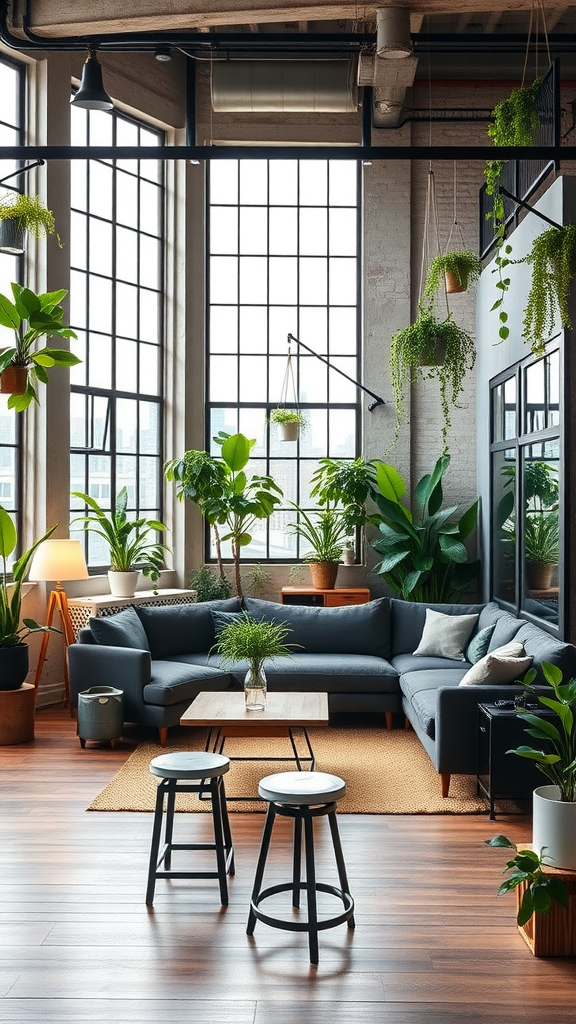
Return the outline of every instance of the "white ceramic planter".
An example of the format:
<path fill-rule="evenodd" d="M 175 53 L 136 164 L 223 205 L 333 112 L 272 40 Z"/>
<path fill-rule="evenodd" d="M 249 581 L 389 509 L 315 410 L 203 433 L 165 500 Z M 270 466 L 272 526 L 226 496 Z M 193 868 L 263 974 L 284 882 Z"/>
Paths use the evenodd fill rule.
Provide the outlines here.
<path fill-rule="evenodd" d="M 533 796 L 533 847 L 537 853 L 543 847 L 547 847 L 545 854 L 554 867 L 576 871 L 576 802 L 565 802 L 560 800 L 558 786 L 547 785 L 535 788 Z"/>
<path fill-rule="evenodd" d="M 344 548 L 342 552 L 342 560 L 343 564 L 349 566 L 355 564 L 355 553 L 354 549 Z"/>
<path fill-rule="evenodd" d="M 287 441 L 292 442 L 297 440 L 299 431 L 299 423 L 296 421 L 288 421 L 284 422 L 279 422 L 276 424 L 278 432 L 279 441 Z"/>
<path fill-rule="evenodd" d="M 109 584 L 111 594 L 116 597 L 125 598 L 134 597 L 140 573 L 139 570 L 120 572 L 110 570 L 108 573 Z"/>

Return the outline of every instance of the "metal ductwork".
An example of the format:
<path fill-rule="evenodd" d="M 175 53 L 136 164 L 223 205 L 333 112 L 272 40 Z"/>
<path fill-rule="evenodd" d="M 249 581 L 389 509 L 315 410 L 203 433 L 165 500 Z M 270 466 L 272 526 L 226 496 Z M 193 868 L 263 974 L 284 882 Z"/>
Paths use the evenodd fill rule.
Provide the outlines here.
<path fill-rule="evenodd" d="M 214 64 L 212 70 L 212 105 L 215 112 L 272 112 L 355 113 L 359 107 L 356 83 L 356 61 L 351 59 L 329 61 L 295 60 L 291 61 L 273 60 L 228 61 Z"/>
<path fill-rule="evenodd" d="M 410 31 L 410 10 L 404 6 L 391 6 L 377 9 L 378 37 L 375 51 L 360 53 L 358 76 L 359 85 L 373 87 L 373 123 L 375 128 L 394 128 L 400 124 L 404 116 L 406 90 L 412 86 L 415 77 L 418 61 L 412 54 Z"/>

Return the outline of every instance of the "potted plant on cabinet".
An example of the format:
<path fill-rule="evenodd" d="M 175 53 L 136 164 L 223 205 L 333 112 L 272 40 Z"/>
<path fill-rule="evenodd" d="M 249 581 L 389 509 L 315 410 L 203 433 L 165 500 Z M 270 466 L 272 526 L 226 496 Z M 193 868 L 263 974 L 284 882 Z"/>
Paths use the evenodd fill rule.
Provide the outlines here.
<path fill-rule="evenodd" d="M 293 441 L 297 440 L 300 430 L 305 428 L 307 424 L 306 418 L 298 409 L 283 408 L 279 407 L 271 411 L 269 418 L 270 423 L 276 425 L 280 441 Z"/>
<path fill-rule="evenodd" d="M 26 640 L 31 633 L 52 631 L 62 632 L 54 627 L 41 625 L 29 618 L 21 619 L 22 587 L 32 558 L 39 545 L 49 538 L 57 527 L 53 526 L 48 532 L 13 563 L 11 574 L 8 568 L 8 559 L 17 547 L 17 532 L 11 517 L 4 508 L 0 505 L 0 558 L 2 562 L 2 571 L 0 577 L 0 690 L 19 689 L 27 676 L 29 664 L 29 649 Z"/>
<path fill-rule="evenodd" d="M 167 528 L 161 522 L 143 517 L 131 521 L 127 516 L 128 489 L 124 486 L 117 495 L 113 513 L 106 513 L 94 498 L 81 492 L 72 492 L 73 496 L 84 502 L 93 512 L 77 517 L 70 524 L 82 523 L 85 530 L 94 532 L 104 539 L 109 548 L 111 568 L 108 574 L 111 594 L 118 597 L 134 597 L 140 570 L 156 584 L 159 570 L 163 563 L 165 552 L 170 550 L 164 543 L 150 538 L 152 532 L 164 532 Z"/>
<path fill-rule="evenodd" d="M 474 367 L 476 355 L 474 341 L 468 332 L 458 326 L 450 313 L 444 320 L 438 320 L 431 305 L 427 306 L 419 305 L 419 314 L 415 322 L 395 333 L 392 337 L 389 361 L 390 375 L 396 407 L 396 438 L 404 418 L 404 390 L 406 385 L 420 379 L 437 378 L 440 385 L 440 394 L 443 417 L 442 433 L 443 451 L 447 452 L 447 433 L 451 425 L 450 404 L 456 405 L 463 388 L 463 383 L 466 373 Z"/>
<path fill-rule="evenodd" d="M 308 543 L 311 549 L 301 557 L 309 564 L 313 587 L 317 589 L 334 589 L 342 554 L 343 542 L 349 531 L 341 509 L 327 506 L 308 513 L 295 503 L 291 503 L 298 513 L 297 521 L 288 526 L 288 530 Z"/>
<path fill-rule="evenodd" d="M 550 589 L 552 571 L 558 565 L 559 555 L 559 519 L 557 510 L 538 509 L 526 512 L 524 524 L 524 546 L 526 581 L 527 587 L 532 590 L 540 591 Z"/>
<path fill-rule="evenodd" d="M 19 193 L 15 193 L 0 200 L 0 249 L 4 252 L 19 255 L 25 251 L 25 236 L 27 232 L 34 237 L 39 238 L 55 234 L 55 223 L 52 211 L 48 210 L 38 196 L 30 196 Z M 61 246 L 60 238 L 56 235 L 59 246 Z"/>
<path fill-rule="evenodd" d="M 474 283 L 480 275 L 481 265 L 479 257 L 470 250 L 458 250 L 446 252 L 433 258 L 430 264 L 423 294 L 425 298 L 432 299 L 440 286 L 443 281 L 448 294 L 465 292 L 470 284 Z"/>
<path fill-rule="evenodd" d="M 285 643 L 286 638 L 292 631 L 287 623 L 252 619 L 247 613 L 242 613 L 232 613 L 232 621 L 226 623 L 226 613 L 215 613 L 215 619 L 220 614 L 224 624 L 219 631 L 217 626 L 217 639 L 213 649 L 218 651 L 224 668 L 240 661 L 247 661 L 249 666 L 244 683 L 246 709 L 252 711 L 263 711 L 266 703 L 267 684 L 264 666 L 265 659 L 273 660 L 291 655 L 290 648 L 296 645 Z"/>
<path fill-rule="evenodd" d="M 38 294 L 16 283 L 11 283 L 14 302 L 0 293 L 0 325 L 13 331 L 15 340 L 12 346 L 0 349 L 0 391 L 11 394 L 7 404 L 18 412 L 25 410 L 33 401 L 39 402 L 35 385 L 37 381 L 47 384 L 49 380 L 47 369 L 56 366 L 69 367 L 80 363 L 79 358 L 68 350 L 51 346 L 35 350 L 38 340 L 43 337 L 76 338 L 76 334 L 62 323 L 63 309 L 59 304 L 67 294 L 66 290 Z"/>

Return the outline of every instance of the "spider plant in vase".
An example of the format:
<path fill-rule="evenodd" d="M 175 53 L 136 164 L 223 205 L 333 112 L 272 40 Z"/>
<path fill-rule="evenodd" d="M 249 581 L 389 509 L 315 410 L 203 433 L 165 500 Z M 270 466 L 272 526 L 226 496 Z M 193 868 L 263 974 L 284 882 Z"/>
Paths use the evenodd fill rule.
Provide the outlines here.
<path fill-rule="evenodd" d="M 309 544 L 311 549 L 301 557 L 309 564 L 313 587 L 317 589 L 334 589 L 344 543 L 349 531 L 342 509 L 326 506 L 317 510 L 307 512 L 295 503 L 291 503 L 297 512 L 297 521 L 288 526 L 288 530 Z"/>
<path fill-rule="evenodd" d="M 233 620 L 224 625 L 217 633 L 217 639 L 212 651 L 218 651 L 223 669 L 244 661 L 248 662 L 248 669 L 244 681 L 246 711 L 263 711 L 266 705 L 267 683 L 264 666 L 266 660 L 274 661 L 280 657 L 290 656 L 293 645 L 285 643 L 287 636 L 293 631 L 286 623 L 262 620 L 256 621 L 245 612 L 233 614 Z"/>
<path fill-rule="evenodd" d="M 423 294 L 424 298 L 432 299 L 440 286 L 442 282 L 448 294 L 465 292 L 470 284 L 474 283 L 478 279 L 481 269 L 481 264 L 478 256 L 470 250 L 458 250 L 444 253 L 433 258 L 430 264 Z"/>

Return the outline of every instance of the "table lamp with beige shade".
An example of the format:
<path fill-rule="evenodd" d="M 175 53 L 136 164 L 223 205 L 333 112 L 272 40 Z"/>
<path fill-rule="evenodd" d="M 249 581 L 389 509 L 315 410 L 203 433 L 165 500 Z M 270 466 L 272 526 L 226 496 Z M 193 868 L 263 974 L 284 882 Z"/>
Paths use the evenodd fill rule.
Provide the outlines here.
<path fill-rule="evenodd" d="M 51 539 L 43 542 L 36 551 L 33 557 L 28 577 L 29 581 L 48 582 L 55 581 L 55 588 L 50 593 L 47 607 L 46 624 L 51 626 L 55 608 L 59 612 L 62 628 L 64 647 L 64 665 L 65 703 L 69 698 L 68 668 L 66 654 L 68 645 L 74 642 L 74 633 L 69 612 L 67 596 L 62 586 L 62 582 L 89 579 L 84 553 L 80 541 L 71 539 Z M 42 637 L 41 648 L 34 683 L 37 690 L 47 650 L 50 633 L 46 632 Z"/>

